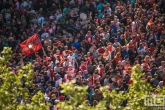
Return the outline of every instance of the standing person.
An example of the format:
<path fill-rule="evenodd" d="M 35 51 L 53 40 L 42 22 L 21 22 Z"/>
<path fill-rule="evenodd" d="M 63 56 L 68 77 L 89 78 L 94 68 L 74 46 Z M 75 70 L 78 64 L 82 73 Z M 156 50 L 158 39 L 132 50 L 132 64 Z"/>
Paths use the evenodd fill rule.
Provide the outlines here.
<path fill-rule="evenodd" d="M 96 14 L 94 4 L 92 3 L 90 3 L 89 12 L 90 10 L 90 15 L 92 18 L 92 20 L 94 20 L 95 14 Z"/>

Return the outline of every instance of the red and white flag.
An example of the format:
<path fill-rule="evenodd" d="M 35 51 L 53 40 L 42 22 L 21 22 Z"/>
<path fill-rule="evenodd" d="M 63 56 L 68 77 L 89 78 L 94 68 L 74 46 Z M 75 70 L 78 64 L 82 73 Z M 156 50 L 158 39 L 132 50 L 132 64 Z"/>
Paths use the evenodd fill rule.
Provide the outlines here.
<path fill-rule="evenodd" d="M 26 54 L 27 56 L 41 49 L 42 47 L 41 41 L 40 40 L 38 36 L 38 34 L 35 34 L 33 35 L 20 44 L 21 50 L 22 48 L 22 53 Z"/>

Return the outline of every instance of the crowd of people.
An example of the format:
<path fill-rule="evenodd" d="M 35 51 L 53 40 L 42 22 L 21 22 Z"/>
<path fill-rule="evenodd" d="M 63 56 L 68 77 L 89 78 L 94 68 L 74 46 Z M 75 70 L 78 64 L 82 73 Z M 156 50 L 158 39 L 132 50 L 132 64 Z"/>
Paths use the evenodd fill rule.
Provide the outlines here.
<path fill-rule="evenodd" d="M 95 106 L 103 98 L 99 88 L 101 86 L 108 86 L 110 91 L 113 90 L 120 90 L 127 91 L 130 83 L 131 69 L 134 65 L 139 64 L 141 65 L 144 75 L 143 79 L 150 83 L 152 87 L 161 87 L 165 85 L 165 5 L 165 0 L 0 0 L 0 50 L 2 51 L 4 47 L 11 47 L 13 52 L 9 65 L 12 69 L 12 72 L 16 73 L 20 68 L 30 62 L 32 63 L 32 67 L 34 71 L 33 83 L 37 86 L 29 89 L 30 93 L 34 93 L 35 89 L 40 89 L 45 95 L 45 100 L 55 105 L 60 101 L 65 100 L 66 97 L 60 93 L 60 84 L 67 82 L 69 82 L 74 79 L 76 80 L 76 85 L 85 86 L 89 87 L 88 92 L 89 94 L 87 99 L 90 106 Z M 32 54 L 27 56 L 23 53 L 21 51 L 19 44 L 35 33 L 39 34 L 42 44 L 42 49 Z"/>

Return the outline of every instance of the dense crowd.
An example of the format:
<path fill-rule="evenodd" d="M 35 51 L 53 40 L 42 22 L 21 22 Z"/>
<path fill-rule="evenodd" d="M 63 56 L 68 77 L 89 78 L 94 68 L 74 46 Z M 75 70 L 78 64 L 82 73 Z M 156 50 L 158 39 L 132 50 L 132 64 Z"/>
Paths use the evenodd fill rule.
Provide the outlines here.
<path fill-rule="evenodd" d="M 31 61 L 34 73 L 33 83 L 36 85 L 35 88 L 29 88 L 30 93 L 35 93 L 36 89 L 40 89 L 45 95 L 45 102 L 51 102 L 53 106 L 60 101 L 66 100 L 66 97 L 60 93 L 60 84 L 71 81 L 72 79 L 76 79 L 76 84 L 82 86 L 89 86 L 88 90 L 89 94 L 87 99 L 90 106 L 94 106 L 103 98 L 99 88 L 101 86 L 109 86 L 109 91 L 114 90 L 121 90 L 126 91 L 128 90 L 128 86 L 131 82 L 130 78 L 131 76 L 131 67 L 137 64 L 141 65 L 143 73 L 145 74 L 143 78 L 154 87 L 161 87 L 165 85 L 165 5 L 165 0 L 0 0 L 0 50 L 3 50 L 3 47 L 11 47 L 13 52 L 9 65 L 12 69 L 11 71 L 15 73 L 23 66 Z M 39 34 L 42 44 L 42 49 L 32 54 L 27 56 L 23 53 L 21 51 L 19 44 L 35 33 Z"/>

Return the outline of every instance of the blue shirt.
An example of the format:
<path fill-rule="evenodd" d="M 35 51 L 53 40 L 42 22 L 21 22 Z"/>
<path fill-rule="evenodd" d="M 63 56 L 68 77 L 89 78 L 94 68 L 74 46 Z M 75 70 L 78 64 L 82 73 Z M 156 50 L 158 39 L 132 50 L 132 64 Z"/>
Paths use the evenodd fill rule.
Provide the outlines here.
<path fill-rule="evenodd" d="M 121 41 L 120 36 L 117 36 L 117 42 L 120 42 Z"/>
<path fill-rule="evenodd" d="M 97 6 L 97 10 L 99 10 L 103 11 L 103 6 L 104 5 L 100 4 Z"/>
<path fill-rule="evenodd" d="M 73 45 L 76 49 L 78 49 L 82 46 L 77 42 L 74 42 Z"/>
<path fill-rule="evenodd" d="M 113 25 L 112 24 L 112 28 L 115 34 L 117 34 L 117 26 Z"/>
<path fill-rule="evenodd" d="M 130 0 L 130 2 L 133 6 L 135 2 L 135 0 Z"/>
<path fill-rule="evenodd" d="M 129 56 L 129 54 L 127 50 L 125 49 L 126 50 L 122 50 L 121 54 L 123 59 L 126 57 L 124 56 Z"/>
<path fill-rule="evenodd" d="M 87 79 L 88 78 L 88 74 L 84 74 L 83 72 L 83 75 L 81 76 L 83 76 Z"/>
<path fill-rule="evenodd" d="M 89 99 L 91 106 L 93 104 L 92 97 L 94 93 L 95 92 L 90 92 L 89 95 Z"/>
<path fill-rule="evenodd" d="M 101 13 L 97 16 L 101 19 L 103 18 L 103 14 Z"/>
<path fill-rule="evenodd" d="M 79 58 L 78 57 L 78 54 L 74 54 L 75 59 Z"/>

